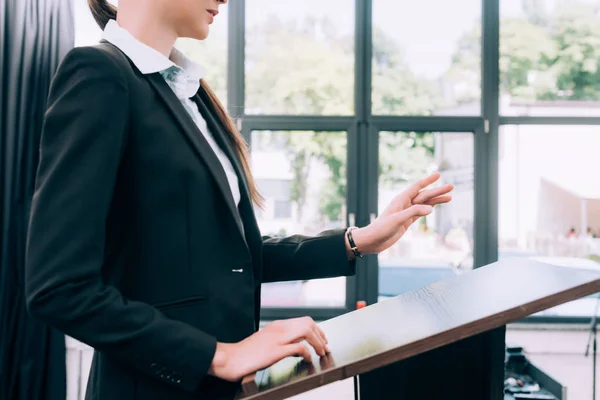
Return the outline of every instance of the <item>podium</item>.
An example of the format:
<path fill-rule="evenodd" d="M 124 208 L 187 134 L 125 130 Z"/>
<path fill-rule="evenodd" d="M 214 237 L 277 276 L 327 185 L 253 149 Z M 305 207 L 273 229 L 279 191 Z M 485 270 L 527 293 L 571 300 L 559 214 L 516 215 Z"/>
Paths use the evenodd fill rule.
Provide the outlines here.
<path fill-rule="evenodd" d="M 600 270 L 576 269 L 547 264 L 527 259 L 513 259 L 492 264 L 398 296 L 319 324 L 327 336 L 331 353 L 321 358 L 313 352 L 312 362 L 306 362 L 296 357 L 287 358 L 244 379 L 237 398 L 247 400 L 255 399 L 266 400 L 284 399 L 340 380 L 355 377 L 355 397 L 362 400 L 419 399 L 503 400 L 505 341 L 505 325 L 541 311 L 600 291 Z"/>

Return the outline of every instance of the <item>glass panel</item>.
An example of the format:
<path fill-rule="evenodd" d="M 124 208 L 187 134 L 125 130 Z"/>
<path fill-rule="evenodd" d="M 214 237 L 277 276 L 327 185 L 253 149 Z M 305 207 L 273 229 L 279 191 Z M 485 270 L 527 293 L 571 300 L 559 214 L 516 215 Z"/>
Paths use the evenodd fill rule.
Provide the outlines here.
<path fill-rule="evenodd" d="M 441 173 L 440 185 L 449 183 L 455 186 L 452 203 L 437 206 L 432 214 L 414 223 L 406 234 L 393 247 L 378 255 L 379 269 L 379 293 L 380 299 L 397 295 L 472 269 L 473 263 L 474 183 L 474 138 L 472 133 L 429 133 L 379 132 L 379 175 L 378 204 L 379 210 L 383 210 L 395 195 L 400 193 L 413 182 L 437 170 Z"/>
<path fill-rule="evenodd" d="M 373 85 L 373 114 L 381 115 L 480 115 L 481 80 L 481 0 L 423 0 L 419 1 L 373 0 L 373 57 L 372 61 Z"/>
<path fill-rule="evenodd" d="M 501 37 L 500 49 L 501 87 L 500 110 L 502 115 L 545 116 L 600 116 L 600 22 L 600 2 L 596 0 L 501 0 Z"/>
<path fill-rule="evenodd" d="M 246 114 L 288 114 L 347 115 L 353 113 L 354 69 L 354 0 L 276 0 L 246 0 Z"/>
<path fill-rule="evenodd" d="M 345 132 L 281 131 L 254 131 L 251 137 L 252 170 L 260 191 L 266 200 L 266 207 L 257 217 L 262 234 L 277 237 L 296 234 L 315 235 L 324 230 L 344 228 L 346 219 L 346 162 L 347 136 Z M 263 284 L 262 299 L 263 306 L 294 307 L 345 307 L 346 289 L 346 278 L 341 278 Z"/>
<path fill-rule="evenodd" d="M 101 39 L 102 35 L 102 31 L 97 24 L 92 15 L 87 1 L 73 0 L 74 13 L 75 41 L 75 46 L 77 47 L 97 44 Z M 116 2 L 111 0 L 110 3 L 117 4 Z"/>
<path fill-rule="evenodd" d="M 201 65 L 205 72 L 205 80 L 216 94 L 223 104 L 227 104 L 227 79 L 228 65 L 227 61 L 228 43 L 228 6 L 220 6 L 218 15 L 210 27 L 210 32 L 209 37 L 205 40 L 200 41 L 191 39 L 178 39 L 175 45 L 181 51 L 191 59 Z"/>
<path fill-rule="evenodd" d="M 596 177 L 600 166 L 598 151 L 600 147 L 600 127 L 594 126 L 503 126 L 500 133 L 499 208 L 499 258 L 518 257 L 535 257 L 549 263 L 574 267 L 600 269 L 600 178 Z M 541 315 L 562 316 L 589 316 L 594 313 L 595 299 L 591 296 L 540 313 Z"/>

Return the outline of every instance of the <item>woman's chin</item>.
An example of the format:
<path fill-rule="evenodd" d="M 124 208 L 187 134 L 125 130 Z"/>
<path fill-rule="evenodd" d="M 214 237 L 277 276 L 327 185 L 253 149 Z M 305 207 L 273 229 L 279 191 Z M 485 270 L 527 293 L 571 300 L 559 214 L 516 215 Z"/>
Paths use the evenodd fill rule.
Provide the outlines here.
<path fill-rule="evenodd" d="M 195 27 L 197 28 L 192 31 L 188 31 L 185 35 L 181 35 L 184 37 L 199 40 L 204 40 L 208 38 L 210 30 L 208 25 L 203 25 L 205 26 L 201 26 Z"/>

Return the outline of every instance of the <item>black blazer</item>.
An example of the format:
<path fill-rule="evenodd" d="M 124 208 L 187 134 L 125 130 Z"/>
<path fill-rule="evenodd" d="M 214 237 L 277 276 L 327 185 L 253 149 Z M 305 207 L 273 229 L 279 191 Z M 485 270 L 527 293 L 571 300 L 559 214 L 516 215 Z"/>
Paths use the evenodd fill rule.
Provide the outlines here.
<path fill-rule="evenodd" d="M 42 136 L 40 159 L 30 219 L 26 259 L 26 289 L 29 312 L 66 334 L 96 348 L 86 398 L 107 400 L 198 399 L 231 398 L 238 386 L 207 375 L 217 342 L 238 342 L 256 331 L 259 319 L 260 283 L 332 277 L 354 274 L 354 264 L 348 262 L 342 231 L 327 231 L 316 237 L 293 236 L 281 239 L 260 237 L 241 163 L 201 88 L 194 99 L 216 140 L 230 159 L 240 179 L 241 201 L 238 209 L 234 203 L 224 171 L 213 151 L 181 104 L 159 73 L 144 75 L 114 45 L 103 43 L 96 46 L 73 49 L 64 59 L 52 83 Z"/>

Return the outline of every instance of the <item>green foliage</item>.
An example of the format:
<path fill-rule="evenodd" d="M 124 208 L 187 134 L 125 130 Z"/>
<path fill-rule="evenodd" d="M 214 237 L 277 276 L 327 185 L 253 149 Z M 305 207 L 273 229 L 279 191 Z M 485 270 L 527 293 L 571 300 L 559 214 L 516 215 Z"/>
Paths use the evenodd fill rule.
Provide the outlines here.
<path fill-rule="evenodd" d="M 337 34 L 328 18 L 309 18 L 297 22 L 283 21 L 272 15 L 264 25 L 249 27 L 246 54 L 246 105 L 248 113 L 277 114 L 342 115 L 353 113 L 354 67 L 354 37 Z M 317 161 L 327 167 L 329 176 L 319 195 L 320 216 L 330 221 L 337 221 L 343 218 L 346 195 L 346 160 L 347 138 L 345 133 L 323 132 L 294 132 L 285 136 L 285 148 L 291 164 L 294 177 L 291 189 L 291 200 L 296 204 L 300 220 L 308 192 L 310 170 Z M 408 67 L 396 43 L 375 26 L 376 43 L 373 63 L 374 85 L 374 113 L 385 114 L 429 115 L 442 102 L 438 100 L 434 83 L 416 77 Z M 391 172 L 401 170 L 409 172 L 405 179 L 411 179 L 421 171 L 433 152 L 433 134 L 412 133 L 407 135 L 394 135 L 403 140 L 403 148 L 386 147 L 382 156 L 384 169 Z"/>
<path fill-rule="evenodd" d="M 407 133 L 385 132 L 381 132 L 379 136 L 379 167 L 380 185 L 387 187 L 395 187 L 399 183 L 403 183 L 410 182 L 423 177 L 433 160 L 434 148 L 434 135 L 431 133 L 419 133 L 411 132 Z"/>
<path fill-rule="evenodd" d="M 292 164 L 294 177 L 291 192 L 291 200 L 296 203 L 300 220 L 302 216 L 302 209 L 306 201 L 310 168 L 314 162 L 320 162 L 326 166 L 330 175 L 327 180 L 319 195 L 319 207 L 321 216 L 330 221 L 337 221 L 341 219 L 346 197 L 346 134 L 338 132 L 294 132 L 286 135 L 286 148 Z"/>
<path fill-rule="evenodd" d="M 588 255 L 587 258 L 593 261 L 600 263 L 600 255 L 594 254 L 590 254 L 592 255 Z"/>
<path fill-rule="evenodd" d="M 442 103 L 439 92 L 434 82 L 419 78 L 413 73 L 407 64 L 401 51 L 397 44 L 378 27 L 373 26 L 373 60 L 372 64 L 373 82 L 372 97 L 373 109 L 372 113 L 376 115 L 431 115 Z"/>
<path fill-rule="evenodd" d="M 550 38 L 544 28 L 534 25 L 524 19 L 507 19 L 502 22 L 502 33 L 500 45 L 500 60 L 501 84 L 505 92 L 521 99 L 535 100 L 539 97 L 538 93 L 553 90 L 554 81 L 549 63 L 556 57 L 556 43 Z"/>
<path fill-rule="evenodd" d="M 561 99 L 578 100 L 598 100 L 600 96 L 600 72 L 599 68 L 600 56 L 600 27 L 598 15 L 598 7 L 587 3 L 573 1 L 563 5 L 557 12 L 555 19 L 555 26 L 552 32 L 552 37 L 556 43 L 558 51 L 556 57 L 553 61 L 552 66 L 556 76 L 556 91 L 543 93 L 541 98 L 551 100 Z"/>
<path fill-rule="evenodd" d="M 346 197 L 346 154 L 347 150 L 345 134 L 326 132 L 315 132 L 314 139 L 319 146 L 319 152 L 314 155 L 325 164 L 331 174 L 330 179 L 326 183 L 320 195 L 320 213 L 330 221 L 337 221 L 343 218 L 342 211 L 343 211 Z"/>
<path fill-rule="evenodd" d="M 354 106 L 354 37 L 350 34 L 338 34 L 328 16 L 285 22 L 273 14 L 262 24 L 248 27 L 246 45 L 246 113 L 316 115 L 352 115 Z M 583 0 L 557 0 L 554 8 L 545 0 L 523 0 L 523 17 L 503 18 L 501 22 L 500 63 L 502 92 L 521 100 L 600 100 L 600 24 L 598 5 Z M 445 86 L 450 86 L 453 94 L 451 100 L 446 99 L 441 82 L 420 77 L 410 68 L 398 43 L 374 24 L 372 113 L 376 115 L 430 115 L 445 107 L 471 103 L 480 99 L 481 79 L 478 73 L 481 65 L 481 25 L 474 26 L 458 41 L 450 67 L 442 78 Z M 326 166 L 329 173 L 328 181 L 318 194 L 321 217 L 333 222 L 343 217 L 346 192 L 346 137 L 344 133 L 320 132 L 295 132 L 278 135 L 290 160 L 294 177 L 291 190 L 292 199 L 301 214 L 308 195 L 308 184 L 311 168 L 320 163 Z M 381 132 L 379 146 L 381 185 L 391 185 L 416 179 L 424 175 L 434 159 L 435 145 L 433 133 L 393 133 Z M 205 42 L 184 42 L 181 46 L 207 69 L 207 78 L 220 97 L 225 99 L 226 53 L 222 45 L 226 38 L 212 38 Z"/>
<path fill-rule="evenodd" d="M 543 0 L 523 0 L 524 18 L 503 18 L 501 22 L 500 55 L 501 87 L 503 92 L 521 100 L 531 101 L 540 100 L 600 100 L 600 30 L 599 5 L 579 0 L 564 0 L 551 10 Z M 468 71 L 479 58 L 479 49 L 480 27 L 476 27 L 461 39 L 450 71 Z"/>
<path fill-rule="evenodd" d="M 477 26 L 459 40 L 456 50 L 452 59 L 452 63 L 448 71 L 444 76 L 444 80 L 455 87 L 452 89 L 455 91 L 454 102 L 458 104 L 477 102 L 481 96 L 481 78 L 478 72 L 481 68 L 481 26 Z M 457 104 L 443 104 L 443 106 L 454 106 Z"/>
<path fill-rule="evenodd" d="M 246 105 L 248 113 L 274 114 L 347 115 L 353 113 L 354 61 L 352 49 L 353 37 L 338 37 L 327 17 L 319 18 L 308 18 L 299 22 L 281 21 L 277 16 L 271 16 L 265 24 L 248 28 L 246 58 Z"/>

